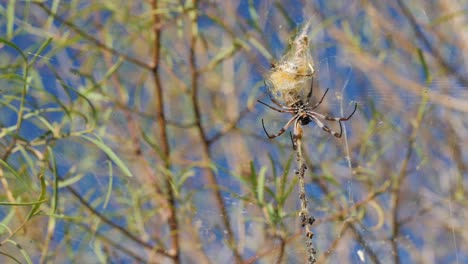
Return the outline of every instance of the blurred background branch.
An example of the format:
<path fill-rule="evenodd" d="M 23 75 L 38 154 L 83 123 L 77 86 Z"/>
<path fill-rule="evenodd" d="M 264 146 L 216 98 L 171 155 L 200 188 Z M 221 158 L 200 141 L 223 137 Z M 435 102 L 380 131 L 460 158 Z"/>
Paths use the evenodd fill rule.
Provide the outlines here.
<path fill-rule="evenodd" d="M 260 119 L 268 120 L 268 127 L 277 132 L 290 118 L 255 104 L 258 99 L 269 100 L 264 81 L 275 58 L 280 58 L 301 24 L 311 20 L 310 46 L 316 71 L 312 102 L 317 102 L 326 89 L 330 89 L 319 111 L 336 116 L 351 110 L 358 102 L 358 110 L 346 126 L 346 139 L 336 139 L 312 124 L 303 127 L 304 191 L 310 204 L 309 213 L 317 219 L 312 228 L 318 263 L 468 263 L 466 220 L 467 154 L 463 151 L 468 145 L 468 100 L 467 83 L 468 3 L 456 0 L 412 1 L 250 1 L 3 1 L 0 6 L 0 190 L 0 263 L 121 262 L 184 263 L 302 263 L 307 257 L 299 219 L 297 179 L 293 175 L 291 142 L 289 137 L 281 136 L 272 141 L 263 134 Z M 332 122 L 325 124 L 334 130 L 340 129 Z"/>

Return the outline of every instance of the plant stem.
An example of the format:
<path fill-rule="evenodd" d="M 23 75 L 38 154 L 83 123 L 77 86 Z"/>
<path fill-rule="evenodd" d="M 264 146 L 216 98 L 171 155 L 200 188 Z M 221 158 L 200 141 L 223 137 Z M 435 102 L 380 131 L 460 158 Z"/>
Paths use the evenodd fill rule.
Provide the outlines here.
<path fill-rule="evenodd" d="M 306 246 L 308 253 L 308 263 L 312 264 L 316 262 L 316 251 L 312 243 L 313 233 L 311 230 L 311 227 L 315 220 L 315 218 L 310 216 L 308 210 L 308 203 L 306 194 L 305 189 L 305 172 L 307 168 L 304 162 L 302 154 L 302 133 L 298 133 L 300 134 L 294 136 L 293 143 L 294 147 L 297 157 L 297 169 L 294 173 L 298 176 L 299 182 L 299 196 L 301 208 L 299 215 L 301 219 L 301 226 L 304 228 L 307 241 L 306 242 Z"/>

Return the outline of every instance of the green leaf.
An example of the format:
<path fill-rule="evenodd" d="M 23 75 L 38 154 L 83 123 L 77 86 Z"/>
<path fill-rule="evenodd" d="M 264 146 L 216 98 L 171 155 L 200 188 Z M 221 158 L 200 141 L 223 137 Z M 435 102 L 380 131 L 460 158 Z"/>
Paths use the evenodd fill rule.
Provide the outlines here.
<path fill-rule="evenodd" d="M 29 220 L 30 219 L 37 214 L 40 210 L 40 205 L 44 202 L 48 200 L 46 199 L 45 199 L 47 191 L 46 190 L 46 184 L 44 174 L 45 170 L 45 166 L 44 166 L 39 175 L 39 179 L 41 187 L 41 192 L 39 196 L 38 200 L 33 206 L 33 207 L 28 215 L 27 219 Z"/>
<path fill-rule="evenodd" d="M 279 189 L 280 194 L 283 195 L 284 195 L 285 191 L 285 187 L 287 182 L 288 177 L 292 162 L 293 158 L 295 155 L 296 154 L 292 153 L 287 161 L 286 165 L 284 169 L 283 175 L 282 175 L 280 184 Z"/>
<path fill-rule="evenodd" d="M 80 174 L 76 174 L 76 176 L 69 178 L 65 180 L 61 180 L 58 184 L 58 187 L 59 189 L 62 188 L 72 185 L 82 179 L 86 174 L 82 173 L 78 173 Z"/>
<path fill-rule="evenodd" d="M 12 240 L 9 239 L 4 242 L 8 242 L 14 245 L 15 245 L 16 249 L 17 247 L 21 253 L 28 264 L 32 264 L 32 261 L 29 256 L 27 252 L 16 242 Z M 21 262 L 20 262 L 15 258 L 9 255 L 7 256 L 9 256 L 19 263 L 23 263 Z"/>
<path fill-rule="evenodd" d="M 207 68 L 207 69 L 211 70 L 213 69 L 219 64 L 223 61 L 228 58 L 230 58 L 239 50 L 240 46 L 235 40 L 234 43 L 229 47 L 220 51 L 219 53 L 215 55 L 213 59 L 208 63 Z"/>
<path fill-rule="evenodd" d="M 417 54 L 423 68 L 424 75 L 426 82 L 426 83 L 430 83 L 432 78 L 426 61 L 424 55 L 423 51 L 422 50 L 418 48 L 417 50 Z"/>
<path fill-rule="evenodd" d="M 35 55 L 31 61 L 30 60 L 29 65 L 33 65 L 34 63 L 40 56 L 39 56 L 50 43 L 52 40 L 52 38 L 48 38 L 39 48 L 35 53 Z"/>
<path fill-rule="evenodd" d="M 253 26 L 256 30 L 257 29 L 260 33 L 261 31 L 259 24 L 259 17 L 257 13 L 257 11 L 252 0 L 249 0 L 248 3 L 248 8 L 249 14 L 252 20 Z"/>
<path fill-rule="evenodd" d="M 14 26 L 15 12 L 14 14 L 16 2 L 15 0 L 10 0 L 7 8 L 6 15 L 7 20 L 6 33 L 7 36 L 10 40 L 13 36 L 13 30 Z"/>
<path fill-rule="evenodd" d="M 104 203 L 103 204 L 103 208 L 106 208 L 109 202 L 111 195 L 113 183 L 113 171 L 111 162 L 107 161 L 108 164 L 109 182 L 107 191 Z"/>
<path fill-rule="evenodd" d="M 27 62 L 27 58 L 23 52 L 18 46 L 11 42 L 5 39 L 0 37 L 0 42 L 5 44 L 11 47 L 17 51 L 21 55 L 25 62 Z"/>
<path fill-rule="evenodd" d="M 80 137 L 94 144 L 100 149 L 108 156 L 110 160 L 112 160 L 121 171 L 128 177 L 132 177 L 133 175 L 123 161 L 115 154 L 113 150 L 104 143 L 102 141 L 89 137 L 85 135 L 80 135 Z"/>
<path fill-rule="evenodd" d="M 257 195 L 257 198 L 260 204 L 263 204 L 264 202 L 264 197 L 265 181 L 267 168 L 266 167 L 262 167 L 260 170 L 259 174 L 258 172 L 257 185 L 256 191 Z"/>
<path fill-rule="evenodd" d="M 250 187 L 251 191 L 255 192 L 255 191 L 257 187 L 257 180 L 255 166 L 253 162 L 252 160 L 250 163 L 250 174 L 249 174 L 247 179 L 251 185 L 247 187 Z"/>
<path fill-rule="evenodd" d="M 190 168 L 186 169 L 187 170 L 182 171 L 181 175 L 179 177 L 177 184 L 179 188 L 184 184 L 186 180 L 195 175 L 195 173 L 191 165 Z"/>
<path fill-rule="evenodd" d="M 40 200 L 32 202 L 22 202 L 16 203 L 4 202 L 0 202 L 0 205 L 11 206 L 25 206 L 38 205 L 42 204 L 42 203 L 47 201 L 47 199 L 43 199 L 41 200 Z"/>
<path fill-rule="evenodd" d="M 48 146 L 47 145 L 48 154 L 50 158 L 51 168 L 54 179 L 53 186 L 53 198 L 51 202 L 52 203 L 51 208 L 52 206 L 52 212 L 55 213 L 56 213 L 58 202 L 58 183 L 59 177 L 57 173 L 57 166 L 55 156 L 52 149 Z"/>
<path fill-rule="evenodd" d="M 0 160 L 0 165 L 2 165 L 10 171 L 16 178 L 20 179 L 21 177 L 17 172 L 15 168 L 11 167 L 8 163 L 1 159 Z"/>

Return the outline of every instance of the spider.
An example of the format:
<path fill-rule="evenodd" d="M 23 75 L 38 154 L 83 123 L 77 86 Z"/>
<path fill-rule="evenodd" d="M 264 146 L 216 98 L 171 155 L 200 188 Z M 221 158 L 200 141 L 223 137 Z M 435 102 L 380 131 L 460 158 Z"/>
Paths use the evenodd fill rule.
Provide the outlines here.
<path fill-rule="evenodd" d="M 296 140 L 302 136 L 302 125 L 306 125 L 313 121 L 322 129 L 326 132 L 340 139 L 342 135 L 342 126 L 341 121 L 347 121 L 353 116 L 357 109 L 357 102 L 355 105 L 353 112 L 347 117 L 333 117 L 319 113 L 314 111 L 323 101 L 329 89 L 327 89 L 319 101 L 314 106 L 309 106 L 310 99 L 312 95 L 313 85 L 313 81 L 310 90 L 306 97 L 306 101 L 304 102 L 300 99 L 288 106 L 282 104 L 272 96 L 270 96 L 272 102 L 276 104 L 280 109 L 269 105 L 259 100 L 258 102 L 276 111 L 283 113 L 289 113 L 294 116 L 283 126 L 277 134 L 269 134 L 265 127 L 263 119 L 262 120 L 262 124 L 265 134 L 271 139 L 275 138 L 281 135 L 294 123 L 293 135 L 291 136 L 293 143 L 293 147 L 296 148 Z M 320 119 L 339 122 L 340 132 L 338 133 L 332 130 L 323 123 Z"/>

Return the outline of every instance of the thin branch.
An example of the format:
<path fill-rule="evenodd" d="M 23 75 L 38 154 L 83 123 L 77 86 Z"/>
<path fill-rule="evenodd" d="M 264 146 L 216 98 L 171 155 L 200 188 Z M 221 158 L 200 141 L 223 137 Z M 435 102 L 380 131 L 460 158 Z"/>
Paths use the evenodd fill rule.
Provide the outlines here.
<path fill-rule="evenodd" d="M 83 223 L 77 222 L 79 223 L 75 223 L 77 226 L 82 228 L 94 236 L 95 236 L 100 240 L 108 244 L 118 250 L 118 252 L 122 252 L 129 257 L 133 258 L 134 260 L 139 262 L 140 263 L 145 263 L 149 261 L 147 260 L 146 260 L 138 255 L 138 254 L 134 252 L 129 249 L 128 245 L 122 245 L 113 240 L 113 238 L 110 238 L 105 235 L 101 233 L 101 231 L 94 226 L 89 226 Z M 48 256 L 44 256 L 44 260 L 48 260 L 45 258 Z"/>
<path fill-rule="evenodd" d="M 195 47 L 198 38 L 196 32 L 192 32 L 190 38 L 189 63 L 191 79 L 191 98 L 195 120 L 195 126 L 197 129 L 201 140 L 203 152 L 203 159 L 206 163 L 211 159 L 210 150 L 210 144 L 211 142 L 207 137 L 201 121 L 201 117 L 200 104 L 198 95 L 199 84 L 198 86 L 199 73 L 197 69 Z M 212 169 L 207 169 L 207 183 L 215 188 L 213 190 L 217 207 L 220 212 L 223 223 L 226 230 L 228 243 L 232 250 L 236 263 L 242 263 L 242 257 L 238 251 L 233 232 L 229 218 L 229 214 L 224 203 L 221 192 L 218 187 L 219 185 Z M 195 8 L 192 12 L 192 31 L 197 23 L 198 15 Z M 220 137 L 217 136 L 213 138 Z"/>
<path fill-rule="evenodd" d="M 442 67 L 448 70 L 449 73 L 457 78 L 460 83 L 464 86 L 468 86 L 468 80 L 462 75 L 458 73 L 457 69 L 461 68 L 460 66 L 456 66 L 449 63 L 442 55 L 438 49 L 434 47 L 424 34 L 420 28 L 420 26 L 411 12 L 407 6 L 400 0 L 396 0 L 399 6 L 402 11 L 403 15 L 407 17 L 413 30 L 418 38 L 420 39 L 433 55 Z"/>
<path fill-rule="evenodd" d="M 153 25 L 154 47 L 151 70 L 154 82 L 155 92 L 154 90 L 155 111 L 157 114 L 158 133 L 155 135 L 158 135 L 161 143 L 161 147 L 163 155 L 164 167 L 169 170 L 171 169 L 170 154 L 170 147 L 167 132 L 167 124 L 165 116 L 164 103 L 164 97 L 162 85 L 160 77 L 160 63 L 161 41 L 161 28 L 158 26 L 160 22 L 160 18 L 156 11 L 154 12 L 153 19 Z M 175 196 L 172 184 L 172 180 L 169 175 L 165 175 L 165 185 L 167 193 L 167 200 L 169 207 L 170 214 L 168 217 L 168 221 L 171 239 L 171 250 L 173 253 L 173 261 L 180 264 L 180 252 L 179 231 L 176 213 L 176 205 Z M 158 0 L 152 0 L 151 2 L 152 10 L 154 11 L 158 9 Z"/>
<path fill-rule="evenodd" d="M 88 34 L 78 26 L 62 18 L 53 12 L 41 2 L 32 2 L 45 11 L 49 15 L 53 17 L 56 20 L 64 24 L 77 33 L 85 39 L 89 41 L 98 47 L 107 51 L 117 56 L 121 57 L 127 61 L 143 68 L 150 70 L 153 68 L 148 64 L 138 59 L 132 57 L 128 55 L 124 54 L 113 48 L 109 47 L 97 39 L 92 36 Z"/>
<path fill-rule="evenodd" d="M 67 190 L 74 196 L 78 199 L 81 204 L 90 211 L 94 216 L 98 217 L 101 221 L 119 231 L 124 235 L 131 240 L 147 249 L 155 250 L 158 253 L 163 255 L 167 257 L 173 258 L 175 256 L 171 253 L 170 253 L 163 249 L 156 248 L 151 244 L 142 240 L 134 235 L 126 229 L 118 225 L 103 215 L 98 211 L 91 206 L 72 186 L 66 186 Z M 63 177 L 59 179 L 63 182 Z"/>
<path fill-rule="evenodd" d="M 328 249 L 323 252 L 325 253 L 321 255 L 318 260 L 318 263 L 325 263 L 325 262 L 335 250 L 338 246 L 339 242 L 342 241 L 345 236 L 345 234 L 349 228 L 350 226 L 350 220 L 345 220 L 342 226 L 338 236 L 337 236 L 328 248 Z"/>
<path fill-rule="evenodd" d="M 280 236 L 279 238 L 280 244 L 279 252 L 276 263 L 278 264 L 282 263 L 283 257 L 284 259 L 284 254 L 286 245 L 286 241 L 285 241 L 284 237 Z"/>
<path fill-rule="evenodd" d="M 307 168 L 304 162 L 302 154 L 302 130 L 298 130 L 300 131 L 298 135 L 294 135 L 293 143 L 296 153 L 297 157 L 297 161 L 298 167 L 295 173 L 298 177 L 299 181 L 299 196 L 301 208 L 300 214 L 301 222 L 302 227 L 305 229 L 306 242 L 306 246 L 308 254 L 308 263 L 312 264 L 316 262 L 316 251 L 312 243 L 313 233 L 310 228 L 315 221 L 315 217 L 309 215 L 308 207 L 308 203 L 305 188 L 305 171 Z"/>
<path fill-rule="evenodd" d="M 410 158 L 411 158 L 418 133 L 418 131 L 424 115 L 424 111 L 425 103 L 427 98 L 423 97 L 422 99 L 422 103 L 419 108 L 417 115 L 414 121 L 411 128 L 412 130 L 408 140 L 408 146 L 406 152 L 405 159 L 404 159 L 399 172 L 397 176 L 393 180 L 391 194 L 391 211 L 392 215 L 391 222 L 392 231 L 390 239 L 390 242 L 392 246 L 394 261 L 395 264 L 400 264 L 400 256 L 397 243 L 401 224 L 398 219 L 400 205 L 401 203 L 401 189 L 402 185 L 408 174 L 408 169 Z"/>
<path fill-rule="evenodd" d="M 358 230 L 355 225 L 351 223 L 350 226 L 350 228 L 353 232 L 356 239 L 364 249 L 364 250 L 372 261 L 372 262 L 376 264 L 380 264 L 381 263 L 378 256 L 376 254 L 364 239 L 364 238 Z"/>
<path fill-rule="evenodd" d="M 227 125 L 224 126 L 221 130 L 211 137 L 212 138 L 207 139 L 208 144 L 211 145 L 218 140 L 224 136 L 232 130 L 236 128 L 238 123 L 251 111 L 249 107 L 247 107 L 240 111 L 240 112 L 237 118 Z"/>

